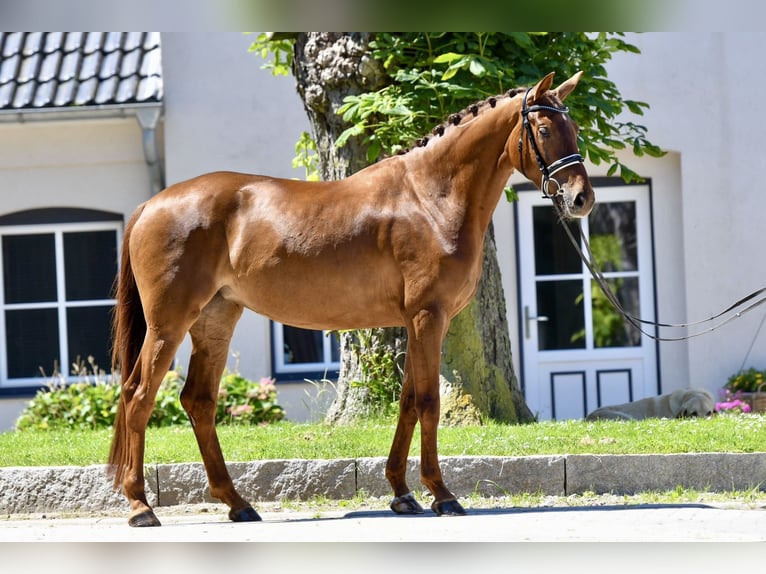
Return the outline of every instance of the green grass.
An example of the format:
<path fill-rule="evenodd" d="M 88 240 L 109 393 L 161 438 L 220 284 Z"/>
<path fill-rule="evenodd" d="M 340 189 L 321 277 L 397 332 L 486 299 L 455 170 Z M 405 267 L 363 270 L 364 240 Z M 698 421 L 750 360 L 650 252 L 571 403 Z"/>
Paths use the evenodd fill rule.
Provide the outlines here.
<path fill-rule="evenodd" d="M 592 423 L 583 421 L 545 422 L 523 425 L 488 424 L 474 427 L 441 428 L 439 434 L 439 452 L 441 456 L 458 455 L 484 455 L 519 456 L 561 454 L 627 454 L 713 452 L 766 452 L 766 415 L 722 415 L 709 419 L 664 420 L 658 419 L 630 422 L 601 421 Z M 265 426 L 220 426 L 218 431 L 225 457 L 228 462 L 270 459 L 327 459 L 387 456 L 395 426 L 394 421 L 379 421 L 347 426 L 282 422 Z M 111 429 L 94 431 L 33 431 L 0 433 L 0 466 L 84 466 L 104 463 L 107 459 L 111 438 Z M 146 464 L 201 461 L 191 427 L 172 427 L 147 430 Z M 417 427 L 410 454 L 416 456 L 420 453 Z"/>

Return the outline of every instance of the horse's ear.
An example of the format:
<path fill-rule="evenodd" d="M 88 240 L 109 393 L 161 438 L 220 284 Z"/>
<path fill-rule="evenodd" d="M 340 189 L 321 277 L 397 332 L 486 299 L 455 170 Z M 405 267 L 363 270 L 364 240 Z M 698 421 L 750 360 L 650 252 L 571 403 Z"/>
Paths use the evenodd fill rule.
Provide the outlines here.
<path fill-rule="evenodd" d="M 577 85 L 583 73 L 581 70 L 574 75 L 568 79 L 555 89 L 554 92 L 558 97 L 562 101 L 572 92 Z"/>
<path fill-rule="evenodd" d="M 549 90 L 552 84 L 555 72 L 552 72 L 548 74 L 531 89 L 527 97 L 527 105 L 532 106 L 535 101 Z"/>

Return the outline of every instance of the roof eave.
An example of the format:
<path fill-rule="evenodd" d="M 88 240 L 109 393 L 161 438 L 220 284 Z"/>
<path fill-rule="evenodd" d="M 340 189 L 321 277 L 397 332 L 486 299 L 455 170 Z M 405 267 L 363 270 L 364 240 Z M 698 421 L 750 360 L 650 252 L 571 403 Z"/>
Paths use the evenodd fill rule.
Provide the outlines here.
<path fill-rule="evenodd" d="M 23 123 L 35 121 L 59 121 L 93 119 L 108 119 L 134 117 L 142 109 L 163 108 L 163 103 L 159 101 L 148 102 L 117 104 L 60 107 L 38 108 L 6 109 L 0 109 L 0 123 Z"/>

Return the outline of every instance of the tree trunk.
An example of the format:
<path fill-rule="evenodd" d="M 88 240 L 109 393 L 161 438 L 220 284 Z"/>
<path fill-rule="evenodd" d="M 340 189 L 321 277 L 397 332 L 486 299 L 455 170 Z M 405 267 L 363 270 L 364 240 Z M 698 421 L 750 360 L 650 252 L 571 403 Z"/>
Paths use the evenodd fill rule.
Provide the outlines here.
<path fill-rule="evenodd" d="M 348 126 L 337 113 L 345 97 L 378 89 L 384 85 L 386 76 L 380 64 L 371 57 L 367 46 L 373 35 L 369 33 L 334 33 L 311 32 L 297 34 L 293 66 L 299 93 L 303 100 L 317 146 L 320 175 L 323 180 L 336 180 L 344 178 L 367 166 L 366 149 L 359 138 L 351 137 L 342 148 L 336 148 L 333 143 Z M 403 328 L 371 330 L 369 339 L 374 342 L 372 349 L 362 349 L 358 334 L 354 332 L 340 333 L 341 367 L 336 388 L 337 396 L 327 415 L 329 422 L 346 423 L 372 414 L 370 389 L 362 384 L 365 378 L 360 360 L 361 352 L 391 353 L 395 356 L 401 356 L 406 336 Z"/>
<path fill-rule="evenodd" d="M 385 85 L 387 77 L 379 62 L 373 59 L 368 49 L 371 33 L 333 33 L 311 32 L 298 34 L 295 43 L 293 69 L 317 145 L 320 173 L 323 180 L 335 180 L 347 177 L 367 165 L 366 148 L 358 138 L 350 137 L 345 146 L 336 149 L 334 142 L 348 126 L 336 112 L 343 103 L 344 97 L 376 90 Z M 474 301 L 453 320 L 444 347 L 442 373 L 448 380 L 462 385 L 484 416 L 507 422 L 526 422 L 533 418 L 525 403 L 512 367 L 503 291 L 495 250 L 494 238 L 491 226 L 485 244 L 483 272 L 478 293 Z M 360 341 L 360 332 L 341 332 L 341 368 L 337 385 L 337 397 L 326 416 L 329 422 L 349 422 L 371 413 L 371 386 L 362 384 L 373 372 L 360 361 L 360 357 L 388 353 L 395 358 L 396 368 L 401 372 L 406 333 L 403 328 L 368 330 Z"/>
<path fill-rule="evenodd" d="M 464 392 L 472 396 L 475 405 L 484 416 L 503 422 L 530 422 L 535 418 L 526 404 L 513 368 L 504 292 L 500 270 L 497 259 L 493 225 L 491 221 L 485 237 L 481 277 L 477 293 L 471 303 L 452 320 L 443 347 L 441 369 L 442 376 L 449 381 L 461 385 Z"/>

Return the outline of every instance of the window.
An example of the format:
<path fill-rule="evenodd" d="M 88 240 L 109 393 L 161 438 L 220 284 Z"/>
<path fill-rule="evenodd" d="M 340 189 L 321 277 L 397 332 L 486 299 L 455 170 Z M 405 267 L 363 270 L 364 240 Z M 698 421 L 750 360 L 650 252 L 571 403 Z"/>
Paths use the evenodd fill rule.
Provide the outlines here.
<path fill-rule="evenodd" d="M 338 333 L 334 332 L 303 329 L 273 322 L 272 326 L 275 379 L 280 380 L 302 380 L 306 378 L 317 378 L 321 377 L 336 378 L 340 364 L 340 354 Z"/>
<path fill-rule="evenodd" d="M 25 212 L 29 217 L 19 218 L 17 214 L 0 218 L 0 353 L 0 390 L 45 384 L 54 372 L 69 376 L 74 363 L 86 363 L 91 355 L 96 365 L 108 373 L 110 369 L 110 330 L 113 305 L 112 287 L 117 271 L 118 249 L 122 232 L 122 224 L 114 214 L 104 214 L 112 221 L 93 221 L 95 212 L 88 210 L 58 210 L 58 217 L 46 218 L 51 222 L 40 224 L 8 224 L 36 219 L 33 212 Z M 66 223 L 54 222 L 58 219 L 67 219 Z"/>

